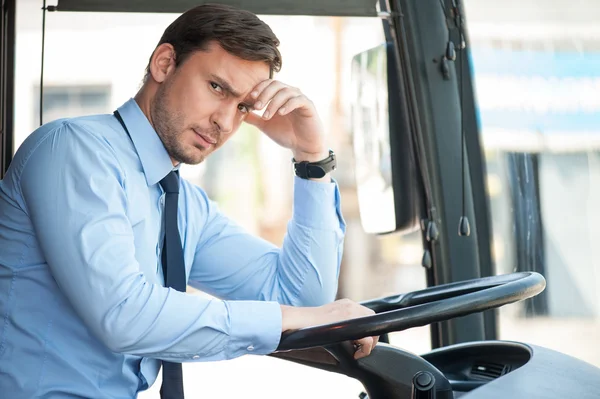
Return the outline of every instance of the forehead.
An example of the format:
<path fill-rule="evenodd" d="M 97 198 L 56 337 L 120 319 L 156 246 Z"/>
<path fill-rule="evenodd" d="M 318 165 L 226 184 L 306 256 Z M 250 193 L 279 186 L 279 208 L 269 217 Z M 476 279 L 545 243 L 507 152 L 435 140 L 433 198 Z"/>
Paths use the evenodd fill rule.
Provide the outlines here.
<path fill-rule="evenodd" d="M 211 75 L 216 75 L 226 80 L 233 90 L 246 96 L 259 83 L 269 78 L 270 74 L 270 67 L 266 62 L 260 61 L 248 61 L 231 54 L 225 50 L 217 42 L 211 42 L 205 51 L 197 51 L 193 53 L 185 63 L 190 67 L 199 71 L 208 78 Z"/>

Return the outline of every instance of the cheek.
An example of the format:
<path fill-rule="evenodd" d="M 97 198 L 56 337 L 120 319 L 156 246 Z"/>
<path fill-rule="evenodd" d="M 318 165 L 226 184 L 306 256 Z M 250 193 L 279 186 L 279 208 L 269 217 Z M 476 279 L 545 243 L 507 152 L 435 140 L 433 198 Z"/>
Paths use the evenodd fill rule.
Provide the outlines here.
<path fill-rule="evenodd" d="M 237 114 L 239 115 L 237 118 L 235 122 L 235 130 L 233 131 L 237 131 L 237 130 L 241 125 L 245 119 L 245 115 L 240 113 Z"/>
<path fill-rule="evenodd" d="M 195 78 L 193 79 L 182 79 L 179 83 L 177 98 L 178 105 L 180 110 L 184 110 L 187 117 L 193 121 L 198 121 L 198 118 L 210 114 L 211 110 L 218 109 L 218 102 L 216 98 L 200 80 Z"/>

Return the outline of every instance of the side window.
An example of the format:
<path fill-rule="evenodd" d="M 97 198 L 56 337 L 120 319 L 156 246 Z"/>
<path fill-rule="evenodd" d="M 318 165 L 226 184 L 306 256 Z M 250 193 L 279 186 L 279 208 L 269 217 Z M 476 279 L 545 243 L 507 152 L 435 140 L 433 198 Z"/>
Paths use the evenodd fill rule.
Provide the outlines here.
<path fill-rule="evenodd" d="M 46 123 L 56 119 L 111 112 L 112 84 L 99 85 L 89 84 L 45 84 L 43 92 L 43 107 L 42 122 Z M 15 109 L 15 140 L 14 151 L 16 151 L 26 137 L 33 131 L 40 126 L 40 94 L 39 77 L 32 73 L 26 77 L 32 80 L 38 80 L 34 85 L 30 86 L 30 91 L 23 90 L 22 84 L 16 83 L 17 97 L 22 101 L 17 101 Z"/>
<path fill-rule="evenodd" d="M 44 86 L 43 95 L 43 124 L 59 118 L 71 117 L 108 112 L 111 98 L 111 85 L 51 85 L 49 86 Z M 33 124 L 34 127 L 39 125 L 40 93 L 39 85 L 34 86 L 34 97 L 35 101 L 34 105 Z"/>

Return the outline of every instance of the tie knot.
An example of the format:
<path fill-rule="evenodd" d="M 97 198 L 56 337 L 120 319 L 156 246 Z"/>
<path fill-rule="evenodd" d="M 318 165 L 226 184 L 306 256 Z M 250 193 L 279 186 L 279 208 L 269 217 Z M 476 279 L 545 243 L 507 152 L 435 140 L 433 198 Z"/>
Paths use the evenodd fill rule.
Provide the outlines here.
<path fill-rule="evenodd" d="M 160 181 L 160 184 L 163 189 L 166 193 L 179 193 L 179 179 L 178 172 L 176 171 L 172 171 Z"/>

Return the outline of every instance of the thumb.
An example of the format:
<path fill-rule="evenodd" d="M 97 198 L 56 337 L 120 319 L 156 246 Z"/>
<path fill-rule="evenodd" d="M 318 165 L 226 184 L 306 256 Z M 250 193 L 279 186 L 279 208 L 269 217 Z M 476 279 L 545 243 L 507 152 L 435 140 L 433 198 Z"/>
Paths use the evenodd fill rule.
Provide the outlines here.
<path fill-rule="evenodd" d="M 255 126 L 262 131 L 265 122 L 260 116 L 253 112 L 249 112 L 246 118 L 245 117 L 245 122 L 246 122 L 254 126 Z"/>

